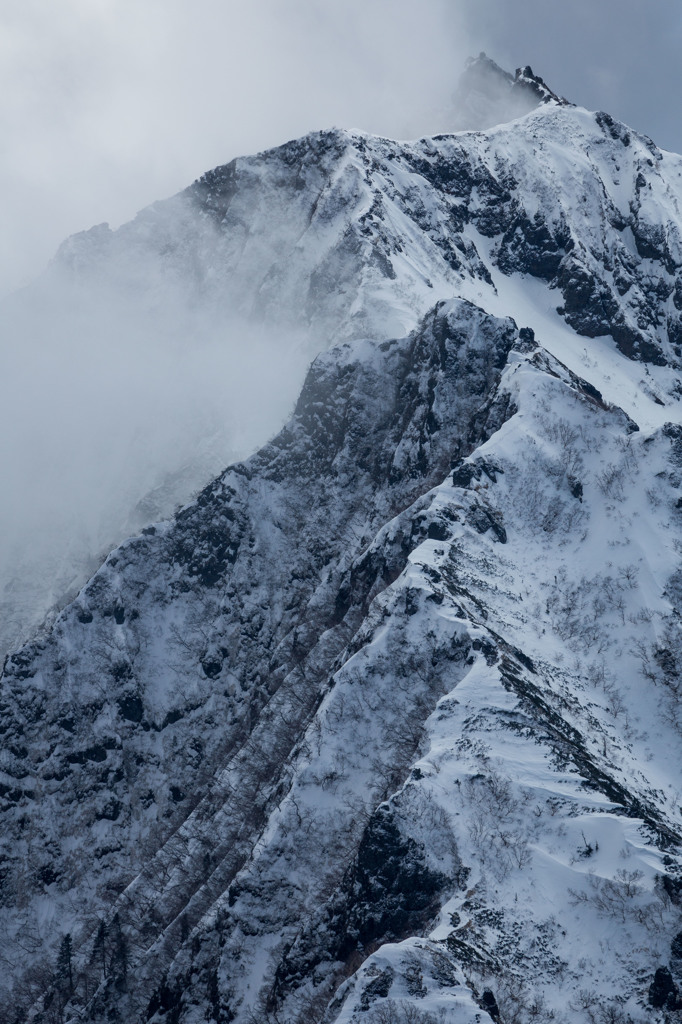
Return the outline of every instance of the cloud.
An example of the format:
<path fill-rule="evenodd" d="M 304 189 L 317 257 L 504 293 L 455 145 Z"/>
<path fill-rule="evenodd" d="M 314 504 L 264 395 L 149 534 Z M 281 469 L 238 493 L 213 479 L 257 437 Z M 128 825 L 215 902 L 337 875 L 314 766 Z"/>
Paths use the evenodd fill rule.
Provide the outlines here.
<path fill-rule="evenodd" d="M 72 0 L 5 0 L 0 11 L 0 193 L 5 197 L 0 228 L 0 294 L 34 276 L 66 235 L 105 220 L 119 224 L 146 204 L 181 189 L 202 172 L 235 156 L 272 146 L 313 129 L 336 125 L 403 137 L 448 130 L 448 106 L 466 57 L 484 50 L 509 69 L 528 62 L 557 91 L 588 107 L 608 109 L 669 148 L 682 149 L 682 130 L 676 108 L 681 84 L 682 9 L 677 0 L 599 0 L 561 4 L 535 0 L 256 0 L 246 4 L 231 0 Z"/>
<path fill-rule="evenodd" d="M 406 0 L 348 0 L 344 4 L 297 0 L 254 0 L 249 5 L 227 0 L 65 0 L 56 7 L 48 0 L 9 0 L 1 12 L 0 128 L 7 146 L 0 162 L 0 194 L 5 196 L 0 269 L 0 293 L 34 275 L 65 235 L 105 220 L 117 223 L 132 216 L 142 205 L 181 189 L 202 172 L 241 153 L 257 151 L 314 129 L 335 124 L 404 137 L 444 127 L 432 113 L 452 89 L 465 55 L 457 11 L 447 0 L 426 0 L 417 7 Z"/>
<path fill-rule="evenodd" d="M 235 317 L 215 319 L 194 310 L 180 296 L 151 310 L 130 293 L 122 294 L 89 283 L 85 292 L 57 279 L 0 309 L 0 379 L 4 382 L 0 413 L 2 498 L 0 502 L 0 656 L 36 629 L 52 605 L 80 587 L 110 547 L 150 522 L 164 518 L 225 467 L 266 442 L 291 412 L 310 356 L 306 338 L 293 332 L 265 330 Z"/>

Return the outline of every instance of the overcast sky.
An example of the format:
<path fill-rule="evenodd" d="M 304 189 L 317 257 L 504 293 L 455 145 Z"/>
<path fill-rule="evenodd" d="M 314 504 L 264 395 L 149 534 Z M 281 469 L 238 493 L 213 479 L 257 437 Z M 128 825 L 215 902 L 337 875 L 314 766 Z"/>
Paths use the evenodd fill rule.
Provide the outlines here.
<path fill-rule="evenodd" d="M 682 4 L 675 0 L 457 0 L 203 0 L 1 0 L 0 21 L 0 294 L 25 282 L 40 271 L 64 236 L 105 220 L 117 226 L 149 202 L 176 192 L 205 170 L 238 155 L 274 145 L 312 129 L 338 125 L 403 136 L 448 130 L 448 103 L 466 57 L 484 50 L 506 68 L 530 63 L 555 91 L 591 108 L 607 109 L 668 149 L 682 150 L 681 88 Z"/>

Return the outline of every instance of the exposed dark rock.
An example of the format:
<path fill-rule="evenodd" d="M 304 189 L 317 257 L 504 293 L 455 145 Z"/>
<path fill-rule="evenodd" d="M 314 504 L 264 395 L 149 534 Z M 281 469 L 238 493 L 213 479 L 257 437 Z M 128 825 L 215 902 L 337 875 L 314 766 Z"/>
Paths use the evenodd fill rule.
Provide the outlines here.
<path fill-rule="evenodd" d="M 506 543 L 507 539 L 506 530 L 495 513 L 491 510 L 486 508 L 477 502 L 469 508 L 467 512 L 467 521 L 481 534 L 485 533 L 489 530 L 492 530 L 494 536 L 501 543 Z"/>
<path fill-rule="evenodd" d="M 119 700 L 118 705 L 119 712 L 122 718 L 135 723 L 141 722 L 144 714 L 144 709 L 142 701 L 139 695 L 131 694 L 123 697 Z"/>
<path fill-rule="evenodd" d="M 358 950 L 370 949 L 380 942 L 397 942 L 407 935 L 420 932 L 433 915 L 444 890 L 460 882 L 428 868 L 422 846 L 402 834 L 389 807 L 383 804 L 376 811 L 363 834 L 355 861 L 320 917 L 298 937 L 278 967 L 273 993 L 276 1002 L 286 990 L 302 982 L 319 963 L 327 960 L 343 964 L 356 956 Z"/>
<path fill-rule="evenodd" d="M 569 484 L 572 496 L 582 502 L 583 492 L 583 487 L 582 483 L 578 480 L 569 479 Z"/>
<path fill-rule="evenodd" d="M 362 993 L 361 1000 L 361 1008 L 367 1011 L 373 1002 L 380 998 L 386 998 L 389 994 L 395 973 L 391 968 L 387 968 L 365 986 Z"/>
<path fill-rule="evenodd" d="M 498 1021 L 500 1018 L 500 1012 L 493 992 L 489 989 L 484 989 L 484 990 L 481 996 L 481 1008 L 487 1012 L 494 1021 Z"/>
<path fill-rule="evenodd" d="M 356 941 L 366 946 L 380 938 L 384 941 L 399 941 L 404 935 L 418 931 L 434 912 L 438 896 L 451 880 L 427 867 L 423 852 L 412 839 L 402 836 L 388 809 L 382 807 L 376 812 L 365 831 L 358 852 L 357 862 L 346 884 L 353 893 L 353 902 L 349 912 L 347 933 L 357 935 Z M 349 953 L 342 940 L 340 959 Z"/>
<path fill-rule="evenodd" d="M 673 980 L 670 970 L 666 967 L 661 966 L 656 971 L 652 982 L 649 988 L 648 997 L 649 1004 L 655 1008 L 660 1008 L 667 1007 L 673 1010 L 676 1006 L 678 989 Z"/>

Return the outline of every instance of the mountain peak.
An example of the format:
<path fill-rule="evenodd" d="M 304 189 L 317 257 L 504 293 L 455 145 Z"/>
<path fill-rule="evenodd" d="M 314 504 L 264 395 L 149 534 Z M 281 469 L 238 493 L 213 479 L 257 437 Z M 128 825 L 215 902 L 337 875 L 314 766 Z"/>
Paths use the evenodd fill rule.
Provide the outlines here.
<path fill-rule="evenodd" d="M 505 70 L 482 51 L 479 56 L 468 60 L 454 96 L 454 130 L 483 130 L 525 115 L 542 104 L 553 103 L 564 105 L 568 102 L 550 89 L 542 78 L 534 74 L 530 65 L 517 68 L 514 75 Z"/>
<path fill-rule="evenodd" d="M 516 69 L 512 88 L 522 89 L 533 94 L 537 97 L 540 104 L 551 102 L 555 102 L 561 105 L 569 105 L 568 101 L 551 90 L 542 78 L 534 74 L 530 65 L 527 65 Z"/>

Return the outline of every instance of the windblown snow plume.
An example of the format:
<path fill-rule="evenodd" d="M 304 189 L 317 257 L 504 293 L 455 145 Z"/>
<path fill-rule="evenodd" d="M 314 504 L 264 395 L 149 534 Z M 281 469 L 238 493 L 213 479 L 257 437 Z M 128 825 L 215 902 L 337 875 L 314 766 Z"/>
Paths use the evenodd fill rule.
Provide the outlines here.
<path fill-rule="evenodd" d="M 479 57 L 468 60 L 454 96 L 451 130 L 484 130 L 523 116 L 544 103 L 552 102 L 567 103 L 548 88 L 544 81 L 533 73 L 530 67 L 519 68 L 514 75 L 504 70 L 482 52 Z"/>

